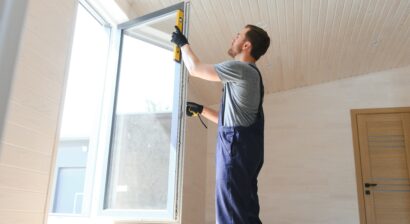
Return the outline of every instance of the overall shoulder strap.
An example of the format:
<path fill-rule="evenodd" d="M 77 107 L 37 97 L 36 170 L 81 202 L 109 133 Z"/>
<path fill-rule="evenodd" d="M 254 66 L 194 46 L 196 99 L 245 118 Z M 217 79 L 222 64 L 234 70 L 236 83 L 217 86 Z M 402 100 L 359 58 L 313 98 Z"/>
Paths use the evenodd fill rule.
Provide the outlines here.
<path fill-rule="evenodd" d="M 249 64 L 250 66 L 256 70 L 260 78 L 260 97 L 259 112 L 263 111 L 262 110 L 262 106 L 264 95 L 264 87 L 262 78 L 261 74 L 259 70 L 255 65 L 251 64 Z"/>

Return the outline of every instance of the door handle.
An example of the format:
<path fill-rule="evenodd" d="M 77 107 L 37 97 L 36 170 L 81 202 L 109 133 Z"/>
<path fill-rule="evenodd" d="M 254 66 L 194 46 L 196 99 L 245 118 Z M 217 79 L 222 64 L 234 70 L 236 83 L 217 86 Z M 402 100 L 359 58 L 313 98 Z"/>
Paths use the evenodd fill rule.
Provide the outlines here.
<path fill-rule="evenodd" d="M 365 183 L 365 186 L 366 188 L 373 187 L 377 186 L 377 184 L 373 183 Z"/>

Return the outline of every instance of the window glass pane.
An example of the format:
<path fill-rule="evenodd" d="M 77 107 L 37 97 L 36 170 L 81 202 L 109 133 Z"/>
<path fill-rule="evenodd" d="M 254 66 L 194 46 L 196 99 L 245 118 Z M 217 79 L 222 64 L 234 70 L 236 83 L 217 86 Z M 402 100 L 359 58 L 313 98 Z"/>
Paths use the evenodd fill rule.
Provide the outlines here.
<path fill-rule="evenodd" d="M 87 166 L 90 165 L 89 158 L 89 153 L 97 149 L 90 149 L 91 142 L 95 142 L 98 131 L 105 77 L 105 73 L 109 43 L 109 28 L 102 26 L 80 3 L 78 7 L 69 68 L 60 135 L 60 145 L 59 143 L 54 179 L 54 189 L 51 213 L 80 214 L 84 214 L 87 210 L 85 200 L 91 200 L 91 194 L 83 195 L 91 191 L 93 174 Z M 50 223 L 54 223 L 51 219 Z"/>
<path fill-rule="evenodd" d="M 99 121 L 99 116 L 95 116 L 100 114 L 104 85 L 107 56 L 109 45 L 109 34 L 106 27 L 104 27 L 83 7 L 79 5 L 78 9 L 73 43 L 65 99 L 60 138 L 87 138 L 95 134 Z"/>
<path fill-rule="evenodd" d="M 170 178 L 170 162 L 175 163 L 175 158 L 171 158 L 171 138 L 173 113 L 174 95 L 178 90 L 174 89 L 175 65 L 170 38 L 176 14 L 172 12 L 172 16 L 166 16 L 146 24 L 124 31 L 118 86 L 110 156 L 110 162 L 105 203 L 105 208 L 116 209 L 143 209 L 166 210 L 170 199 L 169 186 L 175 184 L 175 180 Z"/>
<path fill-rule="evenodd" d="M 56 162 L 56 181 L 54 193 L 54 197 L 52 211 L 54 213 L 62 213 L 81 214 L 83 210 L 83 200 L 85 181 L 85 176 L 88 153 L 88 141 L 82 140 L 68 140 L 60 142 L 58 156 Z"/>
<path fill-rule="evenodd" d="M 54 213 L 69 213 L 80 214 L 82 210 L 82 205 L 84 186 L 85 168 L 75 168 L 63 167 L 58 169 L 58 173 L 53 210 Z"/>

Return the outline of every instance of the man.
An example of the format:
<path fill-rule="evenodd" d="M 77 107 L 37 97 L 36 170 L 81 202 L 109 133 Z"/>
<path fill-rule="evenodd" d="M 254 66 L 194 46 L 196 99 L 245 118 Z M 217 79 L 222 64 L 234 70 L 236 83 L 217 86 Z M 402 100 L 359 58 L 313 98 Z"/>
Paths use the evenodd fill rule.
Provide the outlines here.
<path fill-rule="evenodd" d="M 265 54 L 270 44 L 270 39 L 265 30 L 253 25 L 247 25 L 233 40 L 228 53 L 234 60 L 224 62 L 214 65 L 202 63 L 193 52 L 186 38 L 177 27 L 170 40 L 179 46 L 182 52 L 182 58 L 190 74 L 195 77 L 210 81 L 222 82 L 224 87 L 223 95 L 219 113 L 211 109 L 192 102 L 187 102 L 187 116 L 193 116 L 200 114 L 218 124 L 218 134 L 216 154 L 216 224 L 261 224 L 259 217 L 259 204 L 257 192 L 257 177 L 263 164 L 264 148 L 264 118 L 262 106 L 263 98 L 263 86 L 261 74 L 254 63 Z"/>

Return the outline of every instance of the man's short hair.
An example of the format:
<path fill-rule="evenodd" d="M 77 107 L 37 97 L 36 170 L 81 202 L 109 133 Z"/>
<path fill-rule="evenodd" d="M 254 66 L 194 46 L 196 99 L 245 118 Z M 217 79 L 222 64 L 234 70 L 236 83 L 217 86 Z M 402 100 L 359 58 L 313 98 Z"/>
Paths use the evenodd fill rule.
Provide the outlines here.
<path fill-rule="evenodd" d="M 252 45 L 251 56 L 256 60 L 257 60 L 263 55 L 264 55 L 269 47 L 270 43 L 270 39 L 266 31 L 261 28 L 254 25 L 249 24 L 245 26 L 245 28 L 249 28 L 248 32 L 246 33 L 246 37 L 248 41 L 250 41 Z"/>

